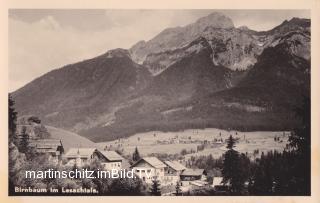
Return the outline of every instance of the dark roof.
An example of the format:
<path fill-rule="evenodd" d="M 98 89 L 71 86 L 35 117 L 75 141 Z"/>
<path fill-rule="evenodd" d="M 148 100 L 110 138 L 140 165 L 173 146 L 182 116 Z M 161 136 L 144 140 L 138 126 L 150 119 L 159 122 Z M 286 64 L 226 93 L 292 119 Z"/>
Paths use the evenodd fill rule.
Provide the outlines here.
<path fill-rule="evenodd" d="M 55 139 L 40 139 L 32 141 L 32 144 L 37 145 L 54 145 L 61 146 L 62 144 L 61 140 Z"/>
<path fill-rule="evenodd" d="M 40 140 L 35 140 L 31 142 L 31 146 L 35 147 L 37 151 L 38 152 L 42 153 L 51 152 L 56 152 L 58 149 L 58 147 L 63 147 L 61 140 L 53 139 L 38 139 Z"/>
<path fill-rule="evenodd" d="M 132 167 L 136 166 L 136 165 L 142 161 L 144 161 L 151 165 L 152 167 L 157 168 L 163 168 L 167 166 L 161 161 L 158 158 L 154 157 L 146 157 L 144 158 L 143 158 L 138 161 L 131 166 Z"/>
<path fill-rule="evenodd" d="M 66 154 L 65 155 L 66 158 L 78 158 L 76 157 L 80 156 L 80 158 L 90 158 L 90 157 L 96 150 L 96 148 L 70 148 Z"/>
<path fill-rule="evenodd" d="M 186 168 L 186 167 L 182 165 L 182 164 L 177 161 L 165 161 L 164 163 L 171 168 L 177 171 L 185 170 Z"/>
<path fill-rule="evenodd" d="M 204 174 L 205 174 L 205 170 L 203 169 L 188 169 L 184 170 L 181 174 L 183 176 L 200 176 Z"/>

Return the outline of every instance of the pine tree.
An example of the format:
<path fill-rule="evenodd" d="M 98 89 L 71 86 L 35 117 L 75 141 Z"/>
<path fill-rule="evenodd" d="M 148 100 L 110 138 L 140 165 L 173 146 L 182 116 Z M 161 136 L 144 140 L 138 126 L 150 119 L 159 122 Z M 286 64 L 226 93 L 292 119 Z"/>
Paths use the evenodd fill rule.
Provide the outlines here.
<path fill-rule="evenodd" d="M 240 160 L 239 152 L 233 149 L 235 146 L 235 141 L 231 134 L 229 138 L 227 141 L 227 147 L 228 151 L 224 154 L 224 159 L 222 172 L 223 180 L 222 182 L 225 184 L 229 184 L 230 185 L 230 189 L 232 194 L 241 194 L 244 184 L 244 180 L 241 167 L 241 158 Z"/>
<path fill-rule="evenodd" d="M 141 159 L 139 152 L 137 147 L 136 147 L 134 152 L 132 156 L 132 160 L 135 161 L 137 161 Z"/>
<path fill-rule="evenodd" d="M 227 147 L 226 148 L 230 150 L 234 150 L 233 149 L 235 146 L 235 141 L 233 137 L 232 136 L 231 134 L 227 142 Z"/>
<path fill-rule="evenodd" d="M 151 189 L 150 190 L 150 194 L 153 196 L 161 196 L 160 184 L 159 180 L 157 180 L 156 176 L 152 181 Z"/>
<path fill-rule="evenodd" d="M 290 146 L 291 147 L 295 149 L 298 154 L 303 156 L 308 155 L 309 152 L 310 154 L 311 142 L 311 109 L 310 98 L 303 98 L 303 104 L 300 108 L 296 108 L 295 112 L 297 117 L 302 121 L 302 124 L 292 132 L 289 138 Z"/>
<path fill-rule="evenodd" d="M 257 164 L 256 169 L 254 173 L 253 179 L 252 194 L 257 195 L 272 195 L 272 189 L 273 177 L 271 173 L 270 172 L 270 162 L 274 161 L 274 159 L 270 158 L 270 154 L 266 156 L 263 153 L 261 157 L 261 158 L 257 160 Z"/>
<path fill-rule="evenodd" d="M 295 110 L 297 117 L 302 121 L 298 128 L 294 130 L 289 138 L 290 145 L 293 150 L 294 158 L 290 158 L 295 160 L 294 166 L 292 172 L 291 184 L 289 186 L 293 193 L 303 195 L 310 195 L 311 189 L 311 107 L 310 98 L 304 97 L 303 100 L 303 105 Z"/>
<path fill-rule="evenodd" d="M 19 147 L 18 145 L 19 150 L 21 153 L 25 153 L 25 155 L 28 151 L 29 147 L 29 136 L 26 132 L 26 128 L 24 125 L 22 129 L 21 138 L 19 140 Z"/>
<path fill-rule="evenodd" d="M 9 164 L 9 192 L 10 194 L 14 194 L 14 186 L 21 184 L 21 176 L 17 175 L 20 171 L 22 167 L 22 166 L 25 162 L 25 155 L 20 153 L 17 147 L 18 141 L 16 133 L 16 127 L 17 113 L 15 110 L 14 105 L 14 101 L 9 93 L 8 104 L 8 117 L 9 145 L 9 160 L 8 158 Z"/>
<path fill-rule="evenodd" d="M 177 181 L 175 189 L 176 191 L 176 196 L 180 196 L 182 192 L 180 184 L 180 181 Z"/>
<path fill-rule="evenodd" d="M 17 137 L 16 136 L 16 130 L 17 112 L 15 110 L 14 105 L 15 103 L 10 94 L 9 93 L 8 105 L 9 109 L 8 110 L 8 122 L 9 128 L 9 142 L 14 142 L 16 144 Z"/>
<path fill-rule="evenodd" d="M 298 116 L 302 123 L 293 131 L 289 137 L 289 144 L 285 150 L 281 153 L 275 151 L 273 152 L 269 152 L 265 155 L 262 151 L 261 158 L 256 160 L 256 164 L 253 179 L 253 186 L 251 192 L 254 195 L 310 195 L 311 163 L 311 154 L 310 149 L 311 145 L 311 130 L 310 125 L 311 123 L 310 98 L 304 98 L 303 105 L 296 109 L 297 118 Z M 279 140 L 279 136 L 275 140 Z"/>

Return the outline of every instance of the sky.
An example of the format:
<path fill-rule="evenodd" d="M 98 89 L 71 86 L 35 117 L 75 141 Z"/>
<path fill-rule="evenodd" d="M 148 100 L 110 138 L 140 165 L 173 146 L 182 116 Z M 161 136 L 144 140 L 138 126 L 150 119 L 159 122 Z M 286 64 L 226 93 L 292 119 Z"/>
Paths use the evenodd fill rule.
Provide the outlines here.
<path fill-rule="evenodd" d="M 293 17 L 310 18 L 310 14 L 309 10 L 203 10 L 199 9 L 195 10 L 96 10 L 93 9 L 83 10 L 76 9 L 72 10 L 61 9 L 57 10 L 35 9 L 9 9 L 9 91 L 10 92 L 14 91 L 42 75 L 54 69 L 56 69 L 68 64 L 73 63 L 94 57 L 114 48 L 129 48 L 137 42 L 141 40 L 149 40 L 166 28 L 170 27 L 183 26 L 194 22 L 199 18 L 216 11 L 220 12 L 230 17 L 233 21 L 236 27 L 245 25 L 251 29 L 259 31 L 271 29 L 281 23 L 285 20 L 289 20 Z"/>

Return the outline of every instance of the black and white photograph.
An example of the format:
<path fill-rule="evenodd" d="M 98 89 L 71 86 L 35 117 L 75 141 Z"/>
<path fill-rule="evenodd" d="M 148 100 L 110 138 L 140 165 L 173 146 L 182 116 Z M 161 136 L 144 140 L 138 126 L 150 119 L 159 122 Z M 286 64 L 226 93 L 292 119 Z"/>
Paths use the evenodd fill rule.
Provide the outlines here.
<path fill-rule="evenodd" d="M 303 9 L 99 9 L 16 9 L 8 10 L 8 172 L 8 196 L 311 196 L 311 11 Z"/>

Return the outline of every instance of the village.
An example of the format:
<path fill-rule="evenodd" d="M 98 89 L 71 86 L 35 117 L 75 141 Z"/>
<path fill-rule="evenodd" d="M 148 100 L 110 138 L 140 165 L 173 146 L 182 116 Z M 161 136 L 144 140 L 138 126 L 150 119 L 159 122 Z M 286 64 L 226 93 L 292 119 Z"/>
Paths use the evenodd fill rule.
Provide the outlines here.
<path fill-rule="evenodd" d="M 48 162 L 58 165 L 63 165 L 73 167 L 81 168 L 94 162 L 97 161 L 102 165 L 104 170 L 108 171 L 125 169 L 128 170 L 133 170 L 137 177 L 139 177 L 144 183 L 150 187 L 155 179 L 158 181 L 163 192 L 162 195 L 174 195 L 176 186 L 178 183 L 182 193 L 207 187 L 218 188 L 222 186 L 222 177 L 214 177 L 214 181 L 210 184 L 207 178 L 207 173 L 205 169 L 195 168 L 186 168 L 184 160 L 169 160 L 167 159 L 161 160 L 155 156 L 143 156 L 139 157 L 134 161 L 129 159 L 127 155 L 121 155 L 117 152 L 119 148 L 112 150 L 107 144 L 104 148 L 100 147 L 81 147 L 83 146 L 74 147 L 77 143 L 75 139 L 72 146 L 68 145 L 67 147 L 64 146 L 63 139 L 55 139 L 46 133 L 46 128 L 43 128 L 42 136 L 39 137 L 35 132 L 35 129 L 41 127 L 41 122 L 33 118 L 29 118 L 24 120 L 20 118 L 17 132 L 21 141 L 27 136 L 29 147 L 34 149 L 36 154 L 48 156 Z M 201 140 L 194 141 L 188 138 L 186 140 L 180 141 L 177 137 L 169 140 L 169 143 L 175 142 L 188 143 L 193 142 L 205 144 L 204 143 L 199 141 Z M 154 143 L 159 147 L 168 143 L 158 140 Z M 215 144 L 221 144 L 225 141 L 221 138 L 220 140 L 214 140 Z M 126 142 L 125 138 L 117 141 L 117 143 L 122 143 Z"/>
<path fill-rule="evenodd" d="M 182 193 L 191 190 L 203 187 L 208 187 L 209 183 L 206 176 L 207 174 L 204 169 L 194 169 L 188 168 L 178 161 L 163 161 L 155 157 L 142 157 L 131 165 L 129 165 L 127 160 L 115 151 L 110 151 L 100 150 L 96 148 L 88 148 L 84 147 L 72 148 L 65 152 L 62 141 L 54 139 L 42 139 L 40 140 L 33 140 L 32 145 L 38 154 L 43 154 L 48 155 L 50 162 L 57 164 L 63 164 L 71 166 L 75 166 L 80 168 L 94 161 L 98 160 L 106 171 L 126 169 L 132 169 L 139 178 L 148 185 L 151 185 L 153 180 L 158 180 L 161 186 L 164 187 L 172 186 L 173 189 L 177 184 L 180 184 Z M 211 187 L 221 186 L 222 177 L 215 177 L 215 179 L 220 181 L 214 181 L 215 185 L 211 185 Z M 167 195 L 174 193 L 174 189 L 171 192 L 167 192 Z"/>
<path fill-rule="evenodd" d="M 211 129 L 208 134 L 208 129 L 204 130 L 189 130 L 182 132 L 169 133 L 155 132 L 149 132 L 146 134 L 139 134 L 126 138 L 119 139 L 106 143 L 101 143 L 91 146 L 81 146 L 76 139 L 71 142 L 64 139 L 66 135 L 62 133 L 61 140 L 51 136 L 55 135 L 54 131 L 47 132 L 46 129 L 37 118 L 20 118 L 17 133 L 21 141 L 27 136 L 30 148 L 34 149 L 37 154 L 47 156 L 49 162 L 58 165 L 81 168 L 90 165 L 94 162 L 98 161 L 105 171 L 119 170 L 123 169 L 132 170 L 139 179 L 150 188 L 156 179 L 162 192 L 161 195 L 175 195 L 177 184 L 181 193 L 186 193 L 197 190 L 211 189 L 218 193 L 227 191 L 229 184 L 223 183 L 221 173 L 212 173 L 211 168 L 207 172 L 208 166 L 206 169 L 195 165 L 190 165 L 189 161 L 196 155 L 207 155 L 213 152 L 217 156 L 221 157 L 221 153 L 226 150 L 227 135 L 232 135 L 237 143 L 237 147 L 241 150 L 242 145 L 248 146 L 253 143 L 255 147 L 258 141 L 266 145 L 270 142 L 275 147 L 275 143 L 280 146 L 284 146 L 283 140 L 289 135 L 285 132 L 271 133 L 265 134 L 268 136 L 260 136 L 259 140 L 251 132 L 244 133 L 242 132 Z M 167 151 L 161 155 L 154 153 L 145 153 L 144 147 L 154 146 L 154 149 L 161 149 L 167 147 L 174 149 L 179 147 L 192 146 L 196 148 L 189 149 L 181 148 L 180 156 L 169 156 L 175 153 Z M 252 154 L 258 155 L 260 153 L 259 149 L 253 148 Z M 140 154 L 133 159 L 134 153 L 138 153 L 138 148 L 143 150 Z M 36 132 L 40 131 L 34 129 L 42 129 L 39 137 Z M 130 149 L 129 153 L 123 149 Z"/>

